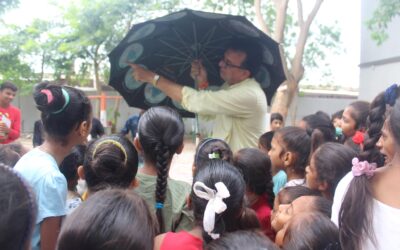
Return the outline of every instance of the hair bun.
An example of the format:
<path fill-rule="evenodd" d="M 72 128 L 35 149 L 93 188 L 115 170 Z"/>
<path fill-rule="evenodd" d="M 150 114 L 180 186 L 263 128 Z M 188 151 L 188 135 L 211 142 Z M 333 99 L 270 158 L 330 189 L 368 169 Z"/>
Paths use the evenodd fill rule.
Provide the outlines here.
<path fill-rule="evenodd" d="M 37 109 L 44 113 L 51 113 L 61 109 L 64 105 L 66 101 L 62 93 L 62 89 L 61 86 L 56 86 L 51 84 L 47 82 L 45 82 L 38 84 L 35 88 L 34 95 L 33 93 L 34 100 L 36 104 Z"/>

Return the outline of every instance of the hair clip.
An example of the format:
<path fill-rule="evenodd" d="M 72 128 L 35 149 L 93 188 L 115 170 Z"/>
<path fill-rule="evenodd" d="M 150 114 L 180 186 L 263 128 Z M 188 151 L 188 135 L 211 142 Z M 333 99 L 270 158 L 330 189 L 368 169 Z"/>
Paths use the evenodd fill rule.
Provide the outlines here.
<path fill-rule="evenodd" d="M 397 97 L 397 93 L 398 85 L 396 84 L 392 84 L 391 86 L 386 89 L 384 95 L 384 99 L 385 103 L 391 106 L 393 106 L 395 104 Z"/>
<path fill-rule="evenodd" d="M 360 176 L 365 175 L 368 177 L 366 178 L 371 178 L 374 174 L 377 167 L 377 164 L 375 163 L 369 163 L 368 161 L 364 161 L 360 162 L 358 158 L 357 159 L 356 157 L 352 159 L 352 170 L 353 176 L 357 177 Z"/>
<path fill-rule="evenodd" d="M 220 154 L 215 152 L 208 154 L 208 158 L 211 159 L 220 159 Z"/>
<path fill-rule="evenodd" d="M 48 89 L 42 89 L 40 92 L 46 95 L 47 98 L 47 102 L 48 104 L 52 102 L 54 99 L 52 92 Z"/>

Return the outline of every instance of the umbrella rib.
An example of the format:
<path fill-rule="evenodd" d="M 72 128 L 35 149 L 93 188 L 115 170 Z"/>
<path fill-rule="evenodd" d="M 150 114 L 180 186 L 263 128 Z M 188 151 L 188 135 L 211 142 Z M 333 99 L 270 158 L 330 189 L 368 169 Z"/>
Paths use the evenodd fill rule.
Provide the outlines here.
<path fill-rule="evenodd" d="M 199 55 L 199 52 L 198 54 L 197 43 L 197 31 L 196 26 L 194 22 L 192 22 L 193 32 L 194 41 L 195 47 L 195 54 L 194 56 L 197 60 Z"/>
<path fill-rule="evenodd" d="M 162 43 L 168 47 L 175 51 L 179 54 L 186 57 L 188 56 L 181 51 L 174 47 L 170 44 L 169 43 L 164 41 L 160 39 L 161 44 Z"/>
<path fill-rule="evenodd" d="M 182 57 L 174 56 L 173 56 L 162 54 L 157 54 L 159 53 L 153 55 L 156 56 L 157 56 L 166 58 L 180 60 L 185 61 L 187 60 Z"/>

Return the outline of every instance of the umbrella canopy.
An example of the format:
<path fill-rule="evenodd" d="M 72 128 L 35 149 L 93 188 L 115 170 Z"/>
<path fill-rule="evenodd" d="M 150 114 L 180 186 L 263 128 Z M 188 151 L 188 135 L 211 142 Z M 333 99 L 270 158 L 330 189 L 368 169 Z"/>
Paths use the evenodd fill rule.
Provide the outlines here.
<path fill-rule="evenodd" d="M 204 12 L 187 9 L 135 25 L 121 42 L 109 55 L 111 70 L 109 84 L 119 91 L 130 106 L 146 109 L 153 106 L 164 105 L 175 107 L 184 116 L 192 117 L 194 115 L 186 111 L 178 104 L 150 84 L 142 84 L 131 77 L 132 71 L 128 63 L 138 64 L 180 84 L 196 88 L 194 81 L 190 76 L 191 62 L 196 59 L 201 60 L 208 73 L 209 89 L 213 90 L 218 89 L 224 81 L 220 78 L 218 64 L 231 40 L 235 38 L 244 38 L 253 40 L 258 42 L 262 49 L 263 60 L 259 71 L 255 77 L 261 85 L 269 104 L 279 85 L 285 80 L 278 44 L 264 33 L 258 29 L 244 17 L 238 16 Z"/>

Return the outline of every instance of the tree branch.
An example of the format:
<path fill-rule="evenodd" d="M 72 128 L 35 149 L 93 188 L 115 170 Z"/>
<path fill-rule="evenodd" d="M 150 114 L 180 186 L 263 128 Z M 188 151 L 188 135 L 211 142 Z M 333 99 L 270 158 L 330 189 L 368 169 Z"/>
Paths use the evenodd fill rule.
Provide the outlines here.
<path fill-rule="evenodd" d="M 308 35 L 311 24 L 313 21 L 315 17 L 318 12 L 323 0 L 315 0 L 315 2 L 314 6 L 307 19 L 300 28 L 300 32 L 298 40 L 296 46 L 296 52 L 294 57 L 292 61 L 292 70 L 291 70 L 293 77 L 297 80 L 295 81 L 300 81 L 303 76 L 304 72 L 304 68 L 302 64 L 302 62 L 304 54 L 304 50 Z"/>
<path fill-rule="evenodd" d="M 297 0 L 298 17 L 299 28 L 300 26 L 301 28 L 304 24 L 303 9 L 302 0 Z"/>
<path fill-rule="evenodd" d="M 274 0 L 274 3 L 276 7 L 276 17 L 274 33 L 274 39 L 279 43 L 283 43 L 284 37 L 285 26 L 286 22 L 286 18 L 288 3 L 289 0 Z"/>
<path fill-rule="evenodd" d="M 261 26 L 261 30 L 265 33 L 270 36 L 270 30 L 266 24 L 266 23 L 262 15 L 261 10 L 261 0 L 254 0 L 255 13 L 256 17 L 256 18 L 258 22 Z"/>

